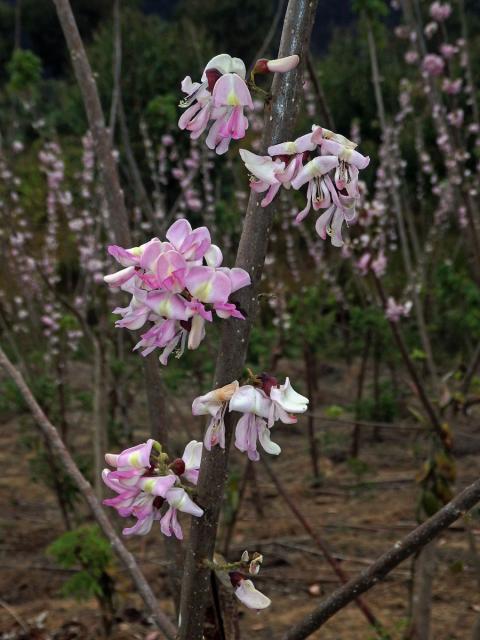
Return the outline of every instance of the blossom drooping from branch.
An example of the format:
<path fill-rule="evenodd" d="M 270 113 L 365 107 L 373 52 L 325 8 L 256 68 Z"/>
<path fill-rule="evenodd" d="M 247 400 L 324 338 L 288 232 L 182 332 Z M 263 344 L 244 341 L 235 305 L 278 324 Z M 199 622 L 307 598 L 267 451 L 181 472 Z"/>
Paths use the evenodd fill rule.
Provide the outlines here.
<path fill-rule="evenodd" d="M 267 156 L 259 156 L 246 150 L 240 150 L 241 157 L 251 174 L 250 187 L 258 193 L 267 193 L 261 202 L 262 208 L 271 203 L 281 187 L 298 190 L 307 184 L 307 202 L 305 208 L 296 215 L 296 222 L 301 223 L 313 207 L 315 211 L 324 210 L 323 214 L 317 219 L 316 230 L 323 240 L 330 234 L 334 246 L 343 246 L 342 231 L 343 222 L 352 223 L 356 216 L 356 206 L 360 195 L 358 187 L 359 171 L 369 165 L 369 158 L 356 151 L 356 144 L 341 135 L 314 125 L 311 132 L 292 141 L 269 146 Z"/>
<path fill-rule="evenodd" d="M 168 456 L 163 452 L 160 444 L 151 439 L 144 443 L 125 450 L 119 454 L 105 454 L 106 462 L 116 470 L 103 469 L 102 478 L 104 483 L 118 495 L 103 501 L 105 505 L 113 507 L 121 517 L 136 517 L 134 525 L 123 529 L 123 535 L 145 535 L 149 533 L 155 521 L 159 521 L 161 531 L 167 536 L 175 535 L 179 539 L 183 539 L 183 533 L 177 517 L 179 511 L 198 517 L 203 516 L 203 511 L 190 497 L 182 482 L 197 483 L 202 450 L 202 443 L 195 441 L 188 443 L 182 457 L 168 464 Z M 162 514 L 164 504 L 168 505 L 167 510 Z"/>
<path fill-rule="evenodd" d="M 389 297 L 387 303 L 385 311 L 385 316 L 389 321 L 394 323 L 398 323 L 402 317 L 408 317 L 412 307 L 412 302 L 408 301 L 403 304 L 397 303 L 393 297 Z"/>
<path fill-rule="evenodd" d="M 189 349 L 197 349 L 205 335 L 205 322 L 213 322 L 213 313 L 222 318 L 233 317 L 243 319 L 243 315 L 229 299 L 232 293 L 250 284 L 250 276 L 242 269 L 221 267 L 223 257 L 220 249 L 211 242 L 210 233 L 206 227 L 192 228 L 187 220 L 179 219 L 167 230 L 165 242 L 155 238 L 140 246 L 128 249 L 113 245 L 108 248 L 109 252 L 124 269 L 103 278 L 109 286 L 127 291 L 132 297 L 129 306 L 116 308 L 113 312 L 121 316 L 115 325 L 133 330 L 141 329 L 147 321 L 153 323 L 135 347 L 145 356 L 157 348 L 164 349 L 159 359 L 162 364 L 167 364 L 169 355 L 176 349 L 179 358 L 187 345 Z"/>
<path fill-rule="evenodd" d="M 296 423 L 297 419 L 295 415 L 307 411 L 309 400 L 295 391 L 292 387 L 288 377 L 283 385 L 279 385 L 276 379 L 264 373 L 253 380 L 254 384 L 239 386 L 237 380 L 222 388 L 214 390 L 193 400 L 192 413 L 196 415 L 212 415 L 205 436 L 204 445 L 207 450 L 218 444 L 225 449 L 225 430 L 224 419 L 227 409 L 243 414 L 238 421 L 235 430 L 235 445 L 241 452 L 246 452 L 250 460 L 255 461 L 259 460 L 257 445 L 258 441 L 267 453 L 278 455 L 281 451 L 279 445 L 271 441 L 270 430 L 278 420 L 286 424 Z"/>
<path fill-rule="evenodd" d="M 224 418 L 228 404 L 234 394 L 240 385 L 235 381 L 228 385 L 210 392 L 195 399 L 192 404 L 192 415 L 210 415 L 211 419 L 204 438 L 204 445 L 207 450 L 211 450 L 211 447 L 218 444 L 225 449 L 225 429 Z"/>
<path fill-rule="evenodd" d="M 429 76 L 436 77 L 441 75 L 444 71 L 445 67 L 445 63 L 441 56 L 431 53 L 425 56 L 422 62 L 422 68 L 423 72 Z"/>
<path fill-rule="evenodd" d="M 193 82 L 188 75 L 182 82 L 182 91 L 188 95 L 179 105 L 186 110 L 180 118 L 178 124 L 179 128 L 188 130 L 192 139 L 197 138 L 211 125 L 206 141 L 208 147 L 215 150 L 219 156 L 227 151 L 231 140 L 243 138 L 248 127 L 248 121 L 244 114 L 244 108 L 253 109 L 253 102 L 245 80 L 246 74 L 245 64 L 238 58 L 233 58 L 227 54 L 220 54 L 211 59 L 205 67 L 200 83 Z"/>
<path fill-rule="evenodd" d="M 271 604 L 271 600 L 257 589 L 255 587 L 252 581 L 239 572 L 231 572 L 229 575 L 234 591 L 236 597 L 246 606 L 251 609 L 260 610 L 267 608 Z"/>
<path fill-rule="evenodd" d="M 430 15 L 434 20 L 438 22 L 442 22 L 448 19 L 451 14 L 452 9 L 450 3 L 443 3 L 436 1 L 431 4 L 429 9 Z"/>
<path fill-rule="evenodd" d="M 216 56 L 207 63 L 201 78 L 201 82 L 193 82 L 188 75 L 182 82 L 181 87 L 186 96 L 180 103 L 180 107 L 186 109 L 178 121 L 179 129 L 190 131 L 190 137 L 195 140 L 210 127 L 206 140 L 206 145 L 220 155 L 226 152 L 232 139 L 237 140 L 244 137 L 249 124 L 243 109 L 254 109 L 252 98 L 246 82 L 246 67 L 242 60 L 224 53 Z M 260 59 L 255 65 L 251 76 L 253 85 L 255 74 L 273 73 L 277 72 L 284 73 L 293 70 L 299 63 L 299 56 L 294 54 L 280 59 L 272 60 Z"/>

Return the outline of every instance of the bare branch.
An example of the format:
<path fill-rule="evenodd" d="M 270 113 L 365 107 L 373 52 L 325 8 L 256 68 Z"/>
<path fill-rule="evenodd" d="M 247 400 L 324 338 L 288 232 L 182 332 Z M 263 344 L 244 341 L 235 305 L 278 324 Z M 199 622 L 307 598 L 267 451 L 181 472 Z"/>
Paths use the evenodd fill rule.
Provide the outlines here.
<path fill-rule="evenodd" d="M 321 536 L 312 526 L 287 492 L 270 465 L 267 461 L 265 456 L 262 457 L 262 463 L 279 494 L 286 503 L 294 515 L 317 546 L 321 551 L 324 557 L 342 584 L 348 583 L 348 577 L 335 557 L 330 551 L 327 545 Z M 354 601 L 368 622 L 377 632 L 381 631 L 382 626 L 366 602 L 361 597 L 356 597 Z"/>
<path fill-rule="evenodd" d="M 70 53 L 74 70 L 81 92 L 98 159 L 100 163 L 111 224 L 117 242 L 123 246 L 130 246 L 130 233 L 128 223 L 128 216 L 120 183 L 116 163 L 112 151 L 112 147 L 107 130 L 95 80 L 81 37 L 78 30 L 69 0 L 53 0 L 64 34 Z"/>
<path fill-rule="evenodd" d="M 156 623 L 168 640 L 174 640 L 176 631 L 173 624 L 161 610 L 155 596 L 131 553 L 127 549 L 119 538 L 96 497 L 90 484 L 83 475 L 78 468 L 59 435 L 57 430 L 51 423 L 35 399 L 21 374 L 11 362 L 0 346 L 0 364 L 15 383 L 29 408 L 40 430 L 54 453 L 76 485 L 90 508 L 95 519 L 110 542 L 113 549 L 129 573 L 139 593 L 152 615 Z"/>
<path fill-rule="evenodd" d="M 285 633 L 282 640 L 302 640 L 308 637 L 318 629 L 335 614 L 387 576 L 395 567 L 421 549 L 446 529 L 480 501 L 480 479 L 464 489 L 461 493 L 429 519 L 411 532 L 401 541 L 397 542 L 387 552 L 382 555 L 367 569 L 334 592 L 300 622 Z"/>

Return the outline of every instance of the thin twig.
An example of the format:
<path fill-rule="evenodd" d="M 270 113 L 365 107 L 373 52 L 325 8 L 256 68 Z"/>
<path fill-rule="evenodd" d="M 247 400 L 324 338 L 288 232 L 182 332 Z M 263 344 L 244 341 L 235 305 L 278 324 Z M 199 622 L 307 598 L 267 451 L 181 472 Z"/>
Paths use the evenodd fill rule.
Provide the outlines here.
<path fill-rule="evenodd" d="M 341 583 L 346 584 L 348 581 L 348 577 L 334 555 L 330 551 L 323 539 L 319 534 L 311 525 L 292 499 L 288 494 L 270 465 L 264 455 L 262 458 L 263 465 L 276 488 L 278 492 L 292 512 L 308 534 L 318 547 L 326 560 L 333 570 Z M 377 632 L 381 632 L 382 626 L 373 613 L 365 601 L 358 596 L 354 601 L 369 623 Z"/>
<path fill-rule="evenodd" d="M 366 570 L 333 593 L 296 625 L 287 631 L 282 640 L 303 640 L 311 635 L 336 613 L 346 606 L 361 594 L 367 591 L 384 578 L 403 561 L 424 547 L 480 501 L 480 478 L 465 489 L 433 516 L 408 534 L 403 540 L 396 542 L 387 552 L 382 555 Z"/>

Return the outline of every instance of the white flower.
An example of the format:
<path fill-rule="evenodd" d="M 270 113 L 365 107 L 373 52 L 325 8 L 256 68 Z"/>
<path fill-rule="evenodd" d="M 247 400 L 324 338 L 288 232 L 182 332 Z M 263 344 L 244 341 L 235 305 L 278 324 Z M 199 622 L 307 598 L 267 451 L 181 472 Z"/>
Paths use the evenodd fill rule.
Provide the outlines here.
<path fill-rule="evenodd" d="M 282 409 L 289 413 L 295 413 L 293 414 L 303 413 L 308 409 L 309 399 L 296 392 L 291 385 L 288 376 L 283 385 L 276 387 L 272 387 L 270 394 L 270 398 Z"/>
<path fill-rule="evenodd" d="M 252 581 L 243 579 L 235 590 L 235 595 L 243 604 L 249 608 L 257 610 L 264 609 L 271 605 L 271 600 L 261 592 L 256 589 Z"/>
<path fill-rule="evenodd" d="M 229 405 L 230 411 L 237 411 L 243 413 L 250 413 L 260 417 L 267 418 L 270 412 L 271 401 L 264 392 L 250 385 L 244 385 L 236 390 L 231 399 Z"/>

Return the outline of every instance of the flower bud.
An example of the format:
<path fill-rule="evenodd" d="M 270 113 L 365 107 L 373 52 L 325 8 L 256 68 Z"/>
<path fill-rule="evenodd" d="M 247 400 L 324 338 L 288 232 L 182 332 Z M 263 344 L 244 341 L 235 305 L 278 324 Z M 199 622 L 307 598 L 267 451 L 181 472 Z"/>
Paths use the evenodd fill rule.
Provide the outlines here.
<path fill-rule="evenodd" d="M 229 577 L 232 585 L 234 588 L 238 587 L 245 579 L 245 577 L 242 573 L 235 571 L 229 573 Z"/>
<path fill-rule="evenodd" d="M 264 372 L 259 375 L 262 385 L 262 389 L 268 397 L 270 395 L 271 389 L 279 385 L 277 378 L 267 373 Z"/>
<path fill-rule="evenodd" d="M 180 458 L 177 458 L 171 463 L 169 467 L 177 476 L 182 476 L 185 471 L 186 466 L 184 460 Z"/>
<path fill-rule="evenodd" d="M 252 74 L 262 74 L 279 72 L 283 73 L 295 69 L 299 63 L 299 55 L 293 55 L 278 59 L 268 60 L 264 58 L 257 60 Z"/>

